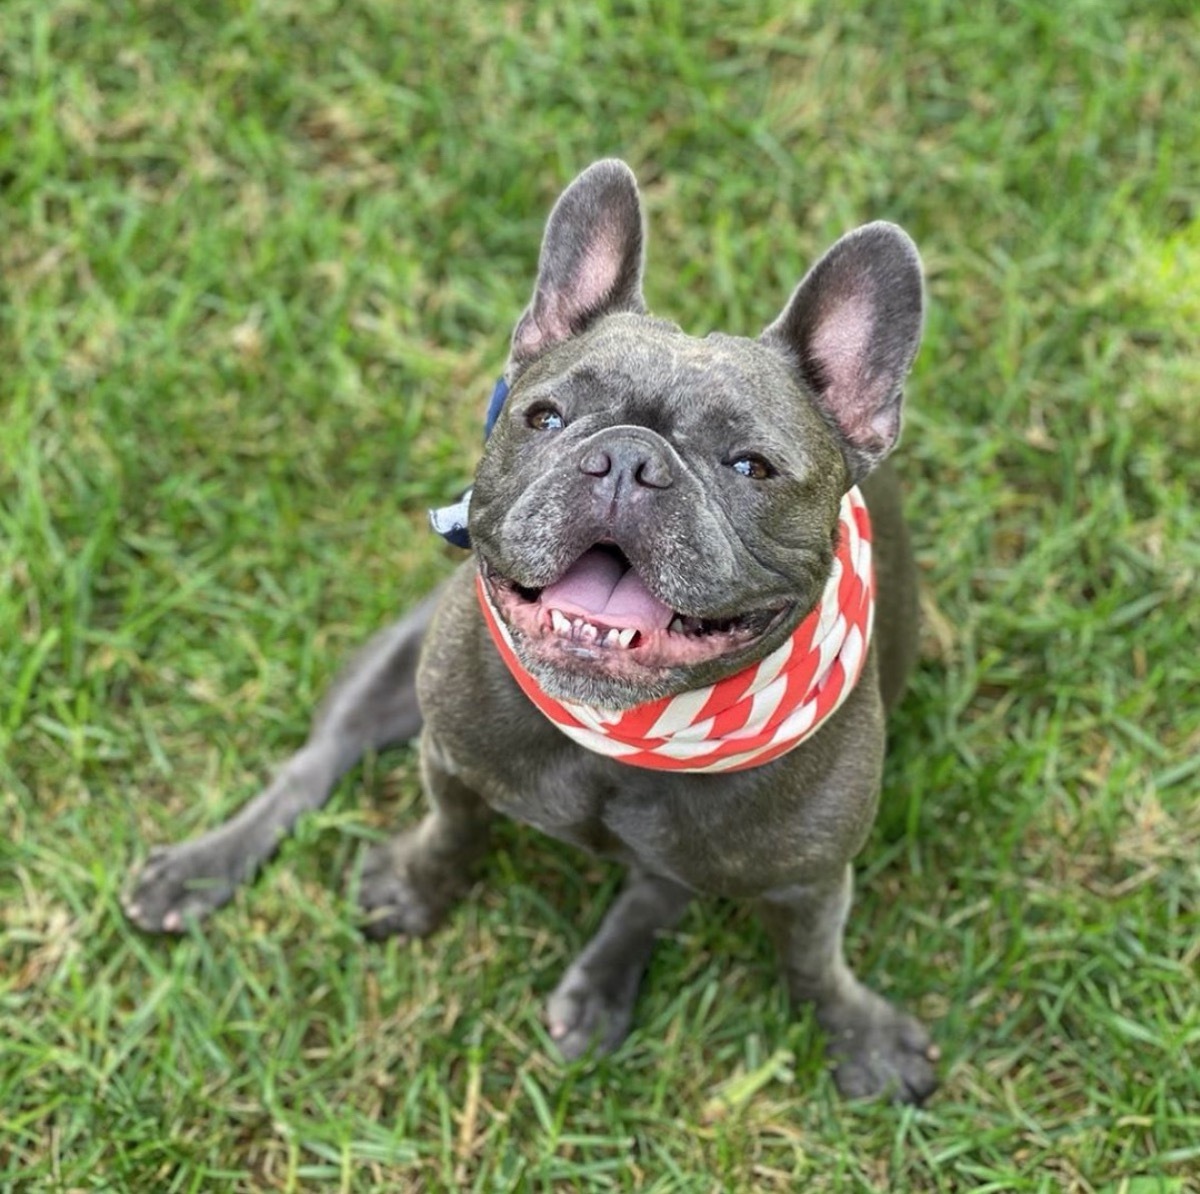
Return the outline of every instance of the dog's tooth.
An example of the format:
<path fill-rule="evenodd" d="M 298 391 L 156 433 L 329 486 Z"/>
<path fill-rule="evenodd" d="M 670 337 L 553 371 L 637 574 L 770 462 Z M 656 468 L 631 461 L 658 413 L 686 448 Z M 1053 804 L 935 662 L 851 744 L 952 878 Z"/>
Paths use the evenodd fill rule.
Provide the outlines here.
<path fill-rule="evenodd" d="M 684 633 L 684 627 L 682 619 L 677 615 L 673 619 L 668 628 L 669 631 L 675 633 Z"/>
<path fill-rule="evenodd" d="M 599 636 L 599 631 L 597 627 L 590 623 L 584 622 L 580 625 L 578 637 L 580 641 L 586 644 L 591 644 L 595 642 Z"/>
<path fill-rule="evenodd" d="M 619 631 L 615 629 L 609 629 L 603 636 L 601 640 L 602 645 L 609 648 L 618 646 Z"/>
<path fill-rule="evenodd" d="M 552 627 L 555 633 L 560 634 L 569 634 L 571 630 L 571 624 L 568 618 L 560 611 L 556 609 L 552 609 L 550 614 L 551 618 Z"/>
<path fill-rule="evenodd" d="M 628 648 L 637 633 L 636 628 L 627 628 L 620 631 L 618 635 L 618 642 L 620 647 L 624 648 Z"/>

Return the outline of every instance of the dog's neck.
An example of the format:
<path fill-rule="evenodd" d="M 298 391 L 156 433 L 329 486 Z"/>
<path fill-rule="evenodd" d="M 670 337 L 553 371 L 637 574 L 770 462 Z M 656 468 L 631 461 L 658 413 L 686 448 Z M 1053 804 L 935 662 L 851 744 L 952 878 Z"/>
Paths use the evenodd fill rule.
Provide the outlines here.
<path fill-rule="evenodd" d="M 608 711 L 550 697 L 519 661 L 510 633 L 493 607 L 481 579 L 476 588 L 486 624 L 502 658 L 529 699 L 568 736 L 586 748 L 635 767 L 690 772 L 735 771 L 763 765 L 783 755 L 814 734 L 848 697 L 861 675 L 869 651 L 874 611 L 874 581 L 869 513 L 861 494 L 855 487 L 842 498 L 837 552 L 821 599 L 781 646 L 762 660 L 714 684 L 619 711 Z"/>

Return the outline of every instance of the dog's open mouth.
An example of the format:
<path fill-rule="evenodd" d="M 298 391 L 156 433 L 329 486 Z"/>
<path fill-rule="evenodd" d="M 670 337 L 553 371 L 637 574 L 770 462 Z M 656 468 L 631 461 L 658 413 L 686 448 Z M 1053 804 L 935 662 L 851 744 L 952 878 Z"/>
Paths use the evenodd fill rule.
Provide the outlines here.
<path fill-rule="evenodd" d="M 624 554 L 613 544 L 597 544 L 582 554 L 559 579 L 541 589 L 528 589 L 504 578 L 485 566 L 482 573 L 494 606 L 512 630 L 520 632 L 537 648 L 562 651 L 570 656 L 618 666 L 630 664 L 652 667 L 686 666 L 735 652 L 761 637 L 785 614 L 785 608 L 766 608 L 723 619 L 698 618 L 675 611 L 654 596 Z"/>

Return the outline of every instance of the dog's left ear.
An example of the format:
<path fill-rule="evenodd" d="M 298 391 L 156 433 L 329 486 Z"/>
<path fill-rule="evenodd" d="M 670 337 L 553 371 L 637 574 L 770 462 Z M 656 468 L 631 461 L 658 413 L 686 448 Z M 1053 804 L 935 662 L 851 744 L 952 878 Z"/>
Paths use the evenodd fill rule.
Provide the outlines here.
<path fill-rule="evenodd" d="M 760 341 L 783 353 L 799 372 L 808 389 L 838 431 L 852 484 L 862 478 L 890 452 L 900 433 L 903 383 L 920 344 L 924 301 L 920 259 L 914 243 L 902 229 L 891 223 L 877 222 L 863 226 L 840 239 L 807 274 L 780 315 L 763 333 Z"/>
<path fill-rule="evenodd" d="M 596 162 L 576 178 L 555 204 L 547 225 L 540 254 L 538 276 L 532 301 L 519 321 L 513 334 L 510 364 L 514 375 L 547 349 L 583 331 L 602 316 L 619 311 L 644 311 L 641 287 L 643 256 L 643 226 L 636 182 L 631 170 L 621 161 L 612 159 Z"/>

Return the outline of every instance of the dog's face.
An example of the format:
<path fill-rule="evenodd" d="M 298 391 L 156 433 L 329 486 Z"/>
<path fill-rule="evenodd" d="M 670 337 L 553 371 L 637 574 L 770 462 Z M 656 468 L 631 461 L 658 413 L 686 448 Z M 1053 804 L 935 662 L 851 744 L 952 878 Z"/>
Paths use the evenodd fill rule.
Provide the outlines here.
<path fill-rule="evenodd" d="M 699 340 L 644 314 L 640 290 L 642 233 L 636 186 L 626 166 L 602 161 L 583 173 L 561 198 L 548 223 L 534 299 L 514 332 L 508 400 L 481 460 L 471 500 L 471 533 L 484 583 L 525 667 L 553 697 L 616 710 L 711 683 L 761 657 L 780 644 L 820 597 L 831 566 L 841 495 L 891 450 L 900 429 L 900 387 L 920 340 L 922 290 L 918 258 L 907 236 L 891 225 L 870 225 L 842 239 L 810 272 L 781 315 L 757 341 L 715 334 Z"/>

